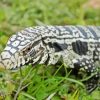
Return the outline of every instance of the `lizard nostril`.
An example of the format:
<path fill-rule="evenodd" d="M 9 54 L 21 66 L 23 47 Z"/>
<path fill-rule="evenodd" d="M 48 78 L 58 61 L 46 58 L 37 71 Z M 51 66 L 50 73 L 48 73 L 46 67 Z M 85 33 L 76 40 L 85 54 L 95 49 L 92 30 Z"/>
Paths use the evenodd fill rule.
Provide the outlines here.
<path fill-rule="evenodd" d="M 26 49 L 29 51 L 32 49 L 30 48 Z"/>

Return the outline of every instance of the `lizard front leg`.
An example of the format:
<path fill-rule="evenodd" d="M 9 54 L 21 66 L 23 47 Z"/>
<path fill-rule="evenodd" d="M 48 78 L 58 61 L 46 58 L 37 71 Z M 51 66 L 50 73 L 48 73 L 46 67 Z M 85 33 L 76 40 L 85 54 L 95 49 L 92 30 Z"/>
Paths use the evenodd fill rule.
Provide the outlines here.
<path fill-rule="evenodd" d="M 90 76 L 93 75 L 89 80 L 85 81 L 86 84 L 86 88 L 90 94 L 93 90 L 96 89 L 96 87 L 98 86 L 99 76 L 100 74 L 98 72 L 95 66 L 93 60 L 87 58 L 75 59 L 73 60 L 74 68 L 79 68 L 80 69 L 80 68 L 83 68 L 85 70 L 88 76 Z M 94 74 L 94 75 L 93 74 Z"/>

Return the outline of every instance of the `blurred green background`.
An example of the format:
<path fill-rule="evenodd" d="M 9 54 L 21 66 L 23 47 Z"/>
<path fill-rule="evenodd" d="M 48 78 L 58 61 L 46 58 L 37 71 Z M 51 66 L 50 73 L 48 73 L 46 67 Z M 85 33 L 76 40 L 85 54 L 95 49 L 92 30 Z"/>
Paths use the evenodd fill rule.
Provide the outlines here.
<path fill-rule="evenodd" d="M 100 1 L 98 0 L 92 0 L 94 5 L 90 6 L 89 1 L 87 0 L 0 0 L 0 50 L 4 49 L 3 48 L 2 46 L 6 44 L 6 42 L 11 35 L 12 34 L 24 28 L 29 26 L 33 26 L 45 24 L 52 25 L 67 25 L 71 24 L 74 25 L 78 24 L 85 25 L 100 25 L 100 10 L 98 6 L 97 9 L 94 9 L 95 5 L 96 5 L 99 3 L 94 1 Z M 99 4 L 100 6 L 100 3 Z"/>
<path fill-rule="evenodd" d="M 100 0 L 0 0 L 0 52 L 1 52 L 6 44 L 7 41 L 11 35 L 20 30 L 25 28 L 26 27 L 40 25 L 71 25 L 100 25 Z M 69 95 L 66 96 L 66 89 L 65 91 L 66 86 L 64 83 L 62 88 L 61 86 L 59 89 L 59 97 L 57 94 L 52 100 L 100 100 L 100 98 L 99 91 L 97 91 L 92 95 L 94 96 L 87 96 L 87 95 L 82 92 L 84 92 L 82 89 L 80 96 L 76 91 L 72 96 L 69 92 Z M 49 92 L 49 88 L 44 87 L 46 88 L 42 91 L 39 91 L 36 89 L 33 91 L 25 93 L 25 92 L 20 93 L 18 100 L 45 100 L 46 97 L 51 96 L 52 92 L 51 91 L 53 91 L 53 93 L 56 93 L 58 90 L 56 91 L 56 86 L 54 86 L 55 88 L 52 90 L 52 88 Z M 9 78 L 8 77 L 10 74 L 9 75 L 6 71 L 7 77 L 3 72 L 4 77 L 0 79 L 0 90 L 3 91 L 3 96 L 5 93 L 6 97 L 6 100 L 11 100 L 11 97 L 15 95 L 13 94 L 16 94 L 17 88 L 20 86 L 17 84 L 11 82 L 13 81 Z M 16 80 L 19 81 L 19 72 L 18 74 L 14 74 L 14 76 L 9 76 L 16 79 L 12 80 L 14 81 Z M 35 76 L 39 79 L 38 82 L 34 83 L 35 84 L 40 82 L 41 76 Z M 3 80 L 6 80 L 9 79 L 9 83 L 5 83 Z M 30 79 L 32 81 L 30 78 L 28 82 L 28 80 L 23 84 L 29 83 Z M 33 87 L 30 86 L 29 88 L 37 88 L 33 86 Z M 36 99 L 32 98 L 33 95 Z M 48 89 L 48 91 L 45 91 L 45 89 Z M 5 75 L 7 78 L 8 79 L 5 79 Z M 42 87 L 39 85 L 37 85 L 38 88 L 38 86 Z M 0 97 L 1 98 L 0 100 L 4 97 Z M 81 95 L 82 93 L 85 95 Z M 24 74 L 27 75 L 27 74 L 28 73 Z M 57 81 L 58 83 L 60 82 L 58 81 Z M 11 89 L 8 88 L 11 87 Z M 55 80 L 54 83 L 55 85 Z M 27 97 L 26 99 L 24 98 Z M 69 97 L 70 99 L 67 98 Z M 16 78 L 17 76 L 17 80 Z"/>

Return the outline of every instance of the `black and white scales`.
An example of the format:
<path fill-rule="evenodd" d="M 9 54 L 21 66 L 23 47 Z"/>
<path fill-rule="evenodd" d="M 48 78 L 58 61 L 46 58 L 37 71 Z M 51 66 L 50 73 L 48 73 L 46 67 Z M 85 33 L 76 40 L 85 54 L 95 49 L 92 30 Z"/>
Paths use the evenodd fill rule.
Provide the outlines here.
<path fill-rule="evenodd" d="M 69 25 L 71 26 L 39 26 L 26 28 L 23 30 L 19 32 L 18 32 L 10 38 L 3 52 L 1 53 L 0 58 L 0 65 L 5 67 L 7 69 L 16 69 L 23 66 L 27 64 L 31 64 L 35 65 L 36 64 L 40 64 L 55 65 L 61 59 L 63 59 L 63 64 L 64 62 L 65 66 L 69 66 L 69 68 L 73 68 L 73 70 L 78 67 L 79 68 L 83 68 L 86 72 L 87 74 L 91 75 L 94 73 L 96 73 L 92 78 L 87 81 L 86 87 L 89 92 L 92 92 L 99 84 L 100 77 L 100 73 L 98 71 L 98 67 L 94 65 L 96 61 L 100 62 L 100 26 L 75 26 Z"/>

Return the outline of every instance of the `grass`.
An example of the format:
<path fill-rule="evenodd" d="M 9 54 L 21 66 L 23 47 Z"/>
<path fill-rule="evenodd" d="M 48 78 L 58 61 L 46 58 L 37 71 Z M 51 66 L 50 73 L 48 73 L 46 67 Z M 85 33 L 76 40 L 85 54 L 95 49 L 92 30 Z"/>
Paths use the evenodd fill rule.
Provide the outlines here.
<path fill-rule="evenodd" d="M 2 79 L 0 82 L 2 82 L 0 86 L 1 90 L 1 94 L 2 98 L 5 98 L 5 100 L 17 100 L 15 99 L 22 100 L 51 100 L 47 98 L 52 98 L 52 100 L 62 100 L 60 99 L 69 100 L 99 100 L 99 91 L 97 90 L 95 91 L 90 95 L 89 96 L 84 88 L 84 86 L 81 82 L 81 80 L 76 79 L 71 76 L 70 73 L 66 72 L 68 70 L 64 70 L 64 67 L 62 66 L 60 66 L 60 68 L 51 69 L 55 66 L 47 66 L 49 67 L 42 65 L 37 65 L 36 68 L 32 68 L 32 66 L 27 66 L 22 70 L 17 71 L 16 73 L 12 73 L 8 71 L 3 72 Z"/>
<path fill-rule="evenodd" d="M 36 65 L 34 68 L 31 66 L 25 66 L 25 68 L 16 72 L 7 71 L 7 70 L 0 71 L 0 100 L 29 100 L 81 100 L 99 100 L 100 96 L 100 89 L 96 89 L 92 94 L 88 94 L 85 89 L 83 83 L 82 85 L 82 80 L 70 74 L 70 70 L 69 72 L 68 69 L 61 65 L 57 66 Z M 100 9 L 95 9 L 88 7 L 84 7 L 83 5 L 88 1 L 86 0 L 36 0 L 0 0 L 0 51 L 2 51 L 5 46 L 7 41 L 9 37 L 17 31 L 29 26 L 44 25 L 44 24 L 53 25 L 70 25 L 70 24 L 74 25 L 78 24 L 83 25 L 100 25 Z"/>

